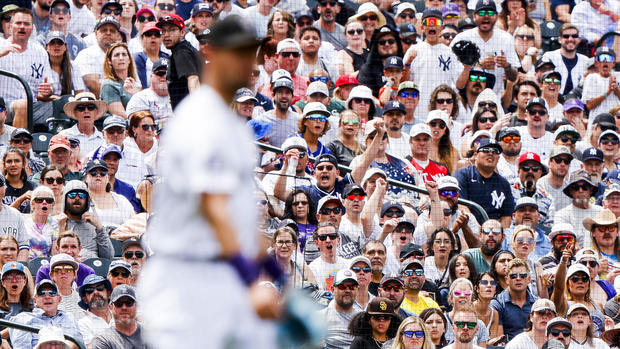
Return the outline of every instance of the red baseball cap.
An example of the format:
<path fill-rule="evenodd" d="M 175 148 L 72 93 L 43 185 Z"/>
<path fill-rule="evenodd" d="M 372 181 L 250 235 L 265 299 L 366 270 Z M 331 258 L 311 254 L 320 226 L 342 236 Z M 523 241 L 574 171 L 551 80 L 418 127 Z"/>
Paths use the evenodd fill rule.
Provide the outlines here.
<path fill-rule="evenodd" d="M 520 164 L 526 161 L 533 161 L 537 162 L 542 165 L 541 159 L 539 155 L 533 152 L 526 152 L 520 156 L 518 162 L 518 166 L 522 165 Z"/>
<path fill-rule="evenodd" d="M 158 27 L 156 22 L 146 22 L 144 26 L 141 33 L 143 34 L 150 31 L 155 31 L 160 32 L 160 28 Z"/>
<path fill-rule="evenodd" d="M 182 29 L 186 28 L 185 27 L 185 24 L 183 18 L 176 14 L 170 14 L 160 18 L 160 19 L 157 23 L 157 27 L 160 28 L 166 23 L 174 24 L 175 25 Z"/>
<path fill-rule="evenodd" d="M 358 80 L 353 76 L 351 75 L 341 75 L 336 81 L 336 87 L 339 87 L 345 85 L 358 85 L 360 84 Z"/>

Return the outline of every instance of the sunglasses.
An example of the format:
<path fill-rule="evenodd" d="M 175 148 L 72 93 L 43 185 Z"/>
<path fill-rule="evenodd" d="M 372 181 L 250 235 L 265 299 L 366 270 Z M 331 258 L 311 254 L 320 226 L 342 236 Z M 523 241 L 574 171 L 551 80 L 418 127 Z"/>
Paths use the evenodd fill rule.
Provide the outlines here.
<path fill-rule="evenodd" d="M 401 42 L 408 45 L 411 45 L 416 43 L 416 39 L 415 38 L 411 39 L 406 37 L 401 37 Z"/>
<path fill-rule="evenodd" d="M 113 13 L 115 15 L 121 15 L 122 11 L 122 9 L 113 9 L 107 8 L 103 10 L 103 14 L 109 15 Z M 161 3 L 160 6 L 161 8 Z"/>
<path fill-rule="evenodd" d="M 497 109 L 497 107 L 496 103 L 492 102 L 485 102 L 483 101 L 478 103 L 479 108 L 483 108 L 487 107 L 493 109 Z M 481 80 L 479 81 L 483 82 L 487 79 L 486 78 L 485 76 L 485 80 Z"/>
<path fill-rule="evenodd" d="M 487 78 L 487 76 L 479 75 L 473 75 L 473 74 L 469 76 L 470 81 L 475 82 L 475 81 L 486 82 Z M 481 102 L 480 101 L 479 106 L 483 107 L 482 104 L 487 102 Z"/>
<path fill-rule="evenodd" d="M 58 273 L 59 272 L 67 271 L 67 272 L 76 270 L 71 266 L 69 265 L 60 265 L 62 266 L 57 266 L 53 268 L 53 271 Z"/>
<path fill-rule="evenodd" d="M 433 120 L 429 122 L 429 125 L 432 127 L 439 127 L 440 129 L 444 129 L 446 128 L 446 124 L 444 123 L 446 122 Z"/>
<path fill-rule="evenodd" d="M 310 116 L 306 116 L 306 119 L 313 121 L 319 121 L 324 122 L 328 119 L 323 115 L 308 115 Z"/>
<path fill-rule="evenodd" d="M 35 198 L 32 200 L 36 203 L 40 204 L 44 202 L 49 204 L 53 204 L 54 202 L 54 198 Z"/>
<path fill-rule="evenodd" d="M 45 177 L 45 181 L 48 185 L 52 185 L 55 182 L 60 185 L 64 184 L 65 181 L 63 177 L 59 177 L 53 178 L 55 177 L 47 177 L 46 179 Z"/>
<path fill-rule="evenodd" d="M 495 148 L 488 148 L 488 147 L 486 148 L 478 149 L 478 152 L 487 153 L 491 153 L 497 155 L 498 155 L 502 152 L 499 149 Z"/>
<path fill-rule="evenodd" d="M 465 297 L 470 297 L 472 293 L 469 291 L 465 291 L 463 292 L 459 290 L 454 290 L 453 293 L 456 297 L 464 296 Z"/>
<path fill-rule="evenodd" d="M 111 127 L 103 131 L 107 133 L 108 134 L 123 134 L 125 133 L 125 129 L 121 127 Z M 157 73 L 155 74 L 159 76 L 159 74 Z"/>
<path fill-rule="evenodd" d="M 574 283 L 576 283 L 580 281 L 583 282 L 588 282 L 589 280 L 589 276 L 585 275 L 580 275 L 582 276 L 576 275 L 574 275 L 570 277 L 570 280 Z"/>
<path fill-rule="evenodd" d="M 369 135 L 368 134 L 368 138 L 372 140 L 373 139 L 374 139 L 377 133 L 375 132 L 377 131 L 372 131 L 374 132 Z M 386 140 L 388 137 L 387 133 L 385 133 L 382 138 L 382 140 Z"/>
<path fill-rule="evenodd" d="M 49 296 L 53 296 L 51 297 L 58 295 L 58 292 L 55 290 L 39 290 L 41 291 L 37 291 L 37 296 L 40 297 Z"/>
<path fill-rule="evenodd" d="M 533 41 L 535 39 L 534 35 L 530 35 L 520 34 L 518 35 L 516 35 L 516 37 L 522 40 L 529 41 Z"/>
<path fill-rule="evenodd" d="M 473 329 L 477 326 L 477 322 L 471 322 L 459 321 L 455 321 L 456 326 L 461 329 L 463 329 L 466 327 L 469 329 Z"/>
<path fill-rule="evenodd" d="M 437 104 L 451 104 L 455 101 L 454 100 L 453 98 L 442 99 L 444 98 L 437 98 L 436 101 Z"/>
<path fill-rule="evenodd" d="M 574 243 L 575 241 L 575 237 L 571 235 L 557 235 L 555 238 L 555 240 L 561 243 Z"/>
<path fill-rule="evenodd" d="M 162 3 L 158 4 L 158 8 L 161 10 L 166 10 L 171 11 L 175 9 L 175 5 L 171 4 L 160 4 Z"/>
<path fill-rule="evenodd" d="M 360 125 L 360 121 L 358 120 L 347 119 L 343 119 L 342 122 L 343 125 L 349 125 L 356 126 Z"/>
<path fill-rule="evenodd" d="M 594 261 L 582 261 L 579 263 L 585 266 L 588 266 L 592 268 L 596 268 L 594 267 L 598 266 L 598 262 Z"/>
<path fill-rule="evenodd" d="M 321 166 L 316 166 L 316 168 L 314 168 L 318 171 L 330 171 L 334 170 L 335 167 L 332 165 L 319 165 Z M 302 158 L 301 153 L 300 154 L 300 158 Z"/>
<path fill-rule="evenodd" d="M 336 207 L 332 208 L 324 208 L 319 211 L 320 214 L 323 215 L 328 215 L 332 213 L 337 214 L 338 214 L 342 213 L 342 209 L 339 207 Z"/>
<path fill-rule="evenodd" d="M 495 235 L 500 235 L 502 234 L 502 230 L 498 228 L 495 228 L 491 229 L 483 229 L 481 230 L 482 234 L 487 235 L 491 234 L 491 233 Z"/>
<path fill-rule="evenodd" d="M 32 139 L 23 137 L 19 137 L 21 138 L 15 138 L 10 141 L 18 144 L 22 143 L 24 144 L 28 144 L 32 142 Z"/>
<path fill-rule="evenodd" d="M 87 287 L 84 289 L 85 293 L 90 294 L 94 292 L 96 290 L 101 292 L 105 290 L 106 288 L 107 287 L 103 284 L 98 285 L 93 287 Z"/>
<path fill-rule="evenodd" d="M 544 109 L 536 109 L 534 110 L 528 110 L 528 113 L 531 115 L 537 115 L 542 116 L 547 115 L 547 111 Z"/>
<path fill-rule="evenodd" d="M 439 18 L 436 18 L 430 17 L 422 20 L 422 24 L 425 26 L 442 26 L 443 24 L 443 20 Z"/>
<path fill-rule="evenodd" d="M 493 280 L 480 280 L 479 284 L 485 286 L 497 286 L 497 281 Z"/>
<path fill-rule="evenodd" d="M 599 225 L 594 227 L 599 230 L 601 232 L 615 232 L 617 228 L 616 225 Z"/>
<path fill-rule="evenodd" d="M 294 201 L 293 203 L 292 201 L 292 206 L 296 206 L 300 205 L 305 206 L 308 204 L 308 201 Z"/>
<path fill-rule="evenodd" d="M 424 275 L 424 269 L 414 269 L 416 270 L 410 269 L 406 269 L 408 270 L 404 270 L 403 273 L 404 275 L 410 277 L 414 275 L 415 274 L 416 276 L 420 276 Z"/>
<path fill-rule="evenodd" d="M 146 16 L 141 15 L 137 17 L 137 20 L 140 22 L 152 22 L 156 20 L 155 17 L 149 16 L 148 17 Z"/>
<path fill-rule="evenodd" d="M 523 279 L 527 278 L 528 274 L 527 272 L 522 272 L 524 273 L 513 273 L 509 274 L 510 279 L 514 279 L 513 280 L 518 278 Z"/>
<path fill-rule="evenodd" d="M 596 57 L 597 61 L 602 63 L 604 62 L 608 62 L 610 63 L 615 62 L 615 58 L 613 55 L 607 54 L 600 54 L 600 55 Z"/>
<path fill-rule="evenodd" d="M 560 136 L 559 139 L 564 143 L 571 142 L 569 143 L 575 144 L 578 140 L 577 138 L 573 137 L 564 136 Z"/>
<path fill-rule="evenodd" d="M 550 332 L 551 335 L 556 337 L 562 334 L 562 336 L 567 338 L 570 337 L 571 333 L 571 330 L 566 329 L 562 330 L 558 329 L 551 329 Z"/>
<path fill-rule="evenodd" d="M 318 235 L 318 240 L 322 241 L 326 241 L 328 237 L 329 237 L 331 241 L 333 241 L 337 239 L 339 237 L 337 233 L 332 233 L 334 234 L 326 234 Z"/>
<path fill-rule="evenodd" d="M 579 36 L 578 34 L 564 34 L 563 33 L 562 38 L 567 39 L 572 38 L 576 39 L 580 37 Z"/>
<path fill-rule="evenodd" d="M 556 78 L 547 78 L 543 79 L 543 82 L 550 84 L 559 85 L 561 85 L 561 80 Z"/>
<path fill-rule="evenodd" d="M 292 57 L 297 58 L 301 55 L 300 54 L 299 52 L 281 52 L 279 55 L 283 57 L 288 58 L 292 56 Z"/>
<path fill-rule="evenodd" d="M 533 244 L 534 240 L 534 238 L 527 238 L 517 237 L 516 240 L 517 243 L 522 244 L 526 244 L 530 245 Z"/>
<path fill-rule="evenodd" d="M 163 77 L 167 75 L 167 71 L 163 70 L 159 70 L 153 73 L 156 74 L 154 75 L 161 77 Z M 119 133 L 123 133 L 125 131 L 121 129 Z"/>
<path fill-rule="evenodd" d="M 538 172 L 541 168 L 540 166 L 529 166 L 523 165 L 525 166 L 521 166 L 520 169 L 526 172 L 530 172 L 530 171 L 534 172 Z"/>
<path fill-rule="evenodd" d="M 107 176 L 108 172 L 108 171 L 104 169 L 99 169 L 101 170 L 93 170 L 89 172 L 88 172 L 91 176 L 96 177 L 103 177 Z"/>
<path fill-rule="evenodd" d="M 118 277 L 119 275 L 123 277 L 124 278 L 129 278 L 130 274 L 127 270 L 120 272 L 117 270 L 113 270 L 109 273 L 114 277 Z"/>
<path fill-rule="evenodd" d="M 395 292 L 401 292 L 402 288 L 401 286 L 397 285 L 385 285 L 381 286 L 383 290 L 389 292 L 393 290 Z"/>
<path fill-rule="evenodd" d="M 158 128 L 156 124 L 143 124 L 145 125 L 141 125 L 141 127 L 143 131 L 147 131 L 151 130 L 156 131 L 158 130 Z"/>
<path fill-rule="evenodd" d="M 378 40 L 378 44 L 382 46 L 387 44 L 392 45 L 396 43 L 396 40 L 392 38 L 388 39 L 384 39 Z"/>
<path fill-rule="evenodd" d="M 481 123 L 485 123 L 490 122 L 495 123 L 498 119 L 497 117 L 493 116 L 489 117 L 480 117 L 478 121 Z"/>
<path fill-rule="evenodd" d="M 404 12 L 399 15 L 400 18 L 404 19 L 408 18 L 413 19 L 415 18 L 415 14 L 413 13 L 406 13 Z"/>
<path fill-rule="evenodd" d="M 3 281 L 13 280 L 14 281 L 21 281 L 26 279 L 26 276 L 23 274 L 13 274 L 11 275 L 7 275 L 3 277 L 2 278 Z"/>
<path fill-rule="evenodd" d="M 508 143 L 514 142 L 515 143 L 519 143 L 521 139 L 521 137 L 516 135 L 506 135 L 508 136 L 504 136 L 502 139 L 503 142 Z"/>
<path fill-rule="evenodd" d="M 87 193 L 83 192 L 71 192 L 67 194 L 67 197 L 71 199 L 76 199 L 74 198 L 79 197 L 79 199 L 86 199 L 87 195 Z"/>
<path fill-rule="evenodd" d="M 97 106 L 94 104 L 82 104 L 75 107 L 75 110 L 78 111 L 82 112 L 86 110 L 91 111 L 93 111 L 97 109 Z"/>
<path fill-rule="evenodd" d="M 346 197 L 346 198 L 350 200 L 358 199 L 359 201 L 364 200 L 364 199 L 366 195 L 364 194 L 351 194 Z"/>
<path fill-rule="evenodd" d="M 386 211 L 384 215 L 385 216 L 390 218 L 394 217 L 398 217 L 399 218 L 404 216 L 404 212 L 400 211 Z"/>
<path fill-rule="evenodd" d="M 61 7 L 63 8 L 56 7 L 52 9 L 51 8 L 52 13 L 57 15 L 62 13 L 63 14 L 67 14 L 71 11 L 70 10 L 69 8 Z"/>
<path fill-rule="evenodd" d="M 357 97 L 353 98 L 353 100 L 355 103 L 362 104 L 360 103 L 369 104 L 369 105 L 373 102 L 369 99 L 361 98 L 360 97 Z"/>
<path fill-rule="evenodd" d="M 296 24 L 298 27 L 303 27 L 313 25 L 313 21 L 309 21 L 311 20 L 307 21 L 297 21 Z"/>
<path fill-rule="evenodd" d="M 319 6 L 323 6 L 323 7 L 327 5 L 328 4 L 332 7 L 336 6 L 337 5 L 337 1 L 319 1 Z"/>
<path fill-rule="evenodd" d="M 585 183 L 583 184 L 574 184 L 570 186 L 570 190 L 578 191 L 580 189 L 585 191 L 589 191 L 591 187 L 589 184 L 585 184 Z"/>
<path fill-rule="evenodd" d="M 411 338 L 415 335 L 416 338 L 423 338 L 424 336 L 424 331 L 403 331 L 403 335 L 407 338 Z"/>
<path fill-rule="evenodd" d="M 320 81 L 324 83 L 326 83 L 330 80 L 329 79 L 328 77 L 312 77 L 308 79 L 310 80 L 310 82 Z"/>
<path fill-rule="evenodd" d="M 615 145 L 619 144 L 619 140 L 616 138 L 604 138 L 602 139 L 601 139 L 600 143 L 606 145 L 610 144 Z"/>
<path fill-rule="evenodd" d="M 400 97 L 408 98 L 409 97 L 414 98 L 418 98 L 419 96 L 419 92 L 417 91 L 403 91 L 399 93 Z"/>
<path fill-rule="evenodd" d="M 364 271 L 365 273 L 369 273 L 371 272 L 371 268 L 369 267 L 351 267 L 351 270 L 355 273 L 357 274 L 358 273 L 361 271 Z"/>
<path fill-rule="evenodd" d="M 496 11 L 492 10 L 482 10 L 475 12 L 480 16 L 485 16 L 487 15 L 491 17 L 496 15 Z"/>
<path fill-rule="evenodd" d="M 364 33 L 364 30 L 362 29 L 351 29 L 347 31 L 347 34 L 351 35 L 355 35 L 356 34 L 360 35 Z"/>
<path fill-rule="evenodd" d="M 374 15 L 364 16 L 359 17 L 359 20 L 362 21 L 362 22 L 367 20 L 376 21 L 378 20 L 378 16 Z"/>
<path fill-rule="evenodd" d="M 124 257 L 127 259 L 130 259 L 134 257 L 134 256 L 139 259 L 143 258 L 145 255 L 146 254 L 142 251 L 128 251 L 124 253 Z"/>
<path fill-rule="evenodd" d="M 455 36 L 456 38 L 456 33 L 445 33 L 441 35 L 442 38 L 448 40 L 454 39 Z M 484 77 L 485 79 L 486 81 L 486 77 Z M 471 80 L 473 81 L 475 81 L 476 80 Z M 447 16 L 446 18 L 448 18 Z M 471 79 L 471 75 L 470 78 Z"/>
<path fill-rule="evenodd" d="M 154 37 L 159 38 L 161 37 L 161 33 L 158 31 L 150 31 L 143 34 L 143 36 L 147 37 L 151 37 L 156 36 Z"/>
<path fill-rule="evenodd" d="M 571 163 L 571 159 L 570 158 L 562 157 L 556 157 L 551 159 L 552 161 L 558 164 L 565 163 L 563 164 L 569 165 Z"/>
<path fill-rule="evenodd" d="M 113 302 L 114 306 L 118 308 L 122 308 L 124 306 L 128 307 L 128 308 L 133 306 L 135 303 L 135 301 L 134 300 L 130 298 L 126 298 L 125 300 L 121 299 L 116 301 L 117 302 Z"/>
<path fill-rule="evenodd" d="M 448 197 L 453 198 L 457 196 L 458 195 L 458 191 L 452 190 L 442 190 L 440 193 L 441 196 L 444 197 Z"/>
<path fill-rule="evenodd" d="M 353 291 L 357 290 L 358 286 L 359 285 L 354 284 L 350 284 L 346 285 L 347 284 L 340 284 L 335 287 L 339 289 L 339 290 L 344 291 L 348 289 L 348 290 Z"/>

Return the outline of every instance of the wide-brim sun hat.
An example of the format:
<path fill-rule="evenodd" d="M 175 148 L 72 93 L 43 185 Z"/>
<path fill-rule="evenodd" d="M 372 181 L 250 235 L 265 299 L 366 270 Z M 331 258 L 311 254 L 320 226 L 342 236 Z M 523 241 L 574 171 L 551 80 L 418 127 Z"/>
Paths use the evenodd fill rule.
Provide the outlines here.
<path fill-rule="evenodd" d="M 372 13 L 378 16 L 377 24 L 377 28 L 383 27 L 387 23 L 384 15 L 380 11 L 377 6 L 370 2 L 363 3 L 358 9 L 357 13 L 349 18 L 348 22 L 353 21 L 358 21 L 361 16 Z"/>
<path fill-rule="evenodd" d="M 64 105 L 63 110 L 67 116 L 71 118 L 76 119 L 75 115 L 75 107 L 81 104 L 95 104 L 97 107 L 97 113 L 94 118 L 95 120 L 101 118 L 107 111 L 107 103 L 102 100 L 98 100 L 94 94 L 90 92 L 82 92 L 73 97 L 69 98 L 69 102 Z"/>
<path fill-rule="evenodd" d="M 594 225 L 609 225 L 616 224 L 620 223 L 620 218 L 616 218 L 615 214 L 611 210 L 607 209 L 603 209 L 597 213 L 594 217 L 587 217 L 583 220 L 582 224 L 586 230 L 592 232 Z"/>

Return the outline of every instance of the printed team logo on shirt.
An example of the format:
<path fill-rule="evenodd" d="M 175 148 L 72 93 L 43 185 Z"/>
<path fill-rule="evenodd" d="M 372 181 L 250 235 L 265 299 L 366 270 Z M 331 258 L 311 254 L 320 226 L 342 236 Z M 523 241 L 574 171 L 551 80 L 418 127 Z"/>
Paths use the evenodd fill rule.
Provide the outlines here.
<path fill-rule="evenodd" d="M 450 71 L 451 57 L 448 56 L 447 59 L 442 56 L 444 55 L 439 55 L 438 57 L 439 63 L 439 67 L 444 71 Z"/>
<path fill-rule="evenodd" d="M 31 77 L 38 79 L 42 77 L 44 68 L 42 63 L 35 63 L 31 64 L 31 66 L 32 71 L 31 73 Z"/>
<path fill-rule="evenodd" d="M 500 209 L 506 197 L 504 193 L 502 192 L 501 191 L 499 195 L 495 189 L 491 194 L 492 200 L 492 204 L 496 209 Z"/>

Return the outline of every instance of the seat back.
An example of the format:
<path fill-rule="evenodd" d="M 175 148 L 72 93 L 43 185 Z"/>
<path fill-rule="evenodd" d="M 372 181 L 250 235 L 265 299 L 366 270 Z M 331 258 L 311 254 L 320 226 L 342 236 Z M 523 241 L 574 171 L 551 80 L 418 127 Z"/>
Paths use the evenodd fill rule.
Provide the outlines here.
<path fill-rule="evenodd" d="M 29 261 L 28 266 L 33 277 L 36 279 L 36 276 L 40 267 L 46 264 L 49 264 L 50 258 L 48 257 L 38 257 Z"/>
<path fill-rule="evenodd" d="M 98 275 L 105 278 L 107 275 L 109 267 L 111 261 L 105 258 L 89 258 L 81 262 L 86 265 L 87 265 L 93 269 L 97 275 Z"/>

